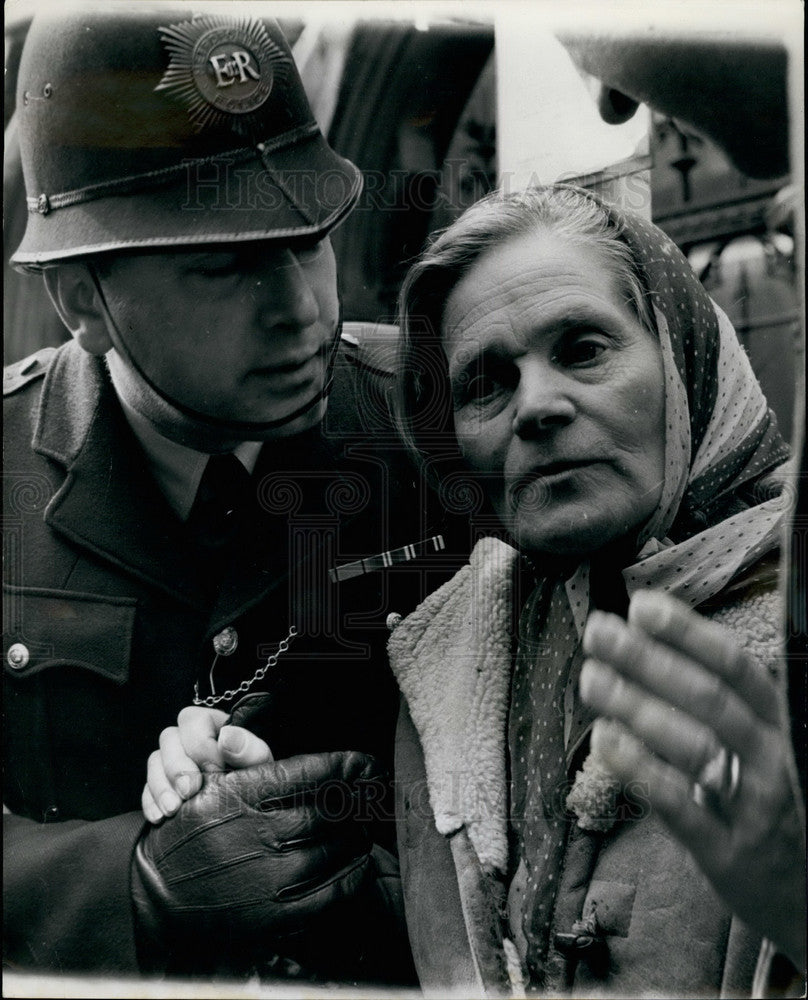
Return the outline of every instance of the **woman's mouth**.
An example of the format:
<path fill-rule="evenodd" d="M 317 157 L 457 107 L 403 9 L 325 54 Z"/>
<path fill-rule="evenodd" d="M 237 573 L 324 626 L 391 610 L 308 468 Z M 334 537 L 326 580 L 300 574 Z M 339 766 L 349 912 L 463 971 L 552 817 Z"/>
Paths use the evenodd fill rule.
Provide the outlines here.
<path fill-rule="evenodd" d="M 549 488 L 555 483 L 583 468 L 592 465 L 595 460 L 587 459 L 556 461 L 536 466 L 526 473 L 518 477 L 508 489 L 514 506 L 528 507 L 539 509 L 547 504 Z"/>

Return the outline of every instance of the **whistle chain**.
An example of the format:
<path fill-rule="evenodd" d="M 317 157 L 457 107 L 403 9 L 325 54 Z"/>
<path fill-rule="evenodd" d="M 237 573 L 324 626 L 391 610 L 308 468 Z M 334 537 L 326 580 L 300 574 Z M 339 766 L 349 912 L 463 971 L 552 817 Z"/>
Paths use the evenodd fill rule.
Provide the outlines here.
<path fill-rule="evenodd" d="M 195 682 L 193 704 L 196 706 L 213 707 L 224 701 L 229 701 L 237 695 L 246 693 L 255 682 L 263 679 L 269 669 L 276 665 L 281 655 L 287 652 L 291 643 L 298 633 L 294 624 L 290 629 L 287 637 L 281 641 L 276 652 L 270 655 L 264 665 L 258 668 L 252 678 L 241 682 L 237 688 L 231 689 L 218 696 L 214 695 L 207 696 L 203 699 L 199 697 L 199 681 Z"/>

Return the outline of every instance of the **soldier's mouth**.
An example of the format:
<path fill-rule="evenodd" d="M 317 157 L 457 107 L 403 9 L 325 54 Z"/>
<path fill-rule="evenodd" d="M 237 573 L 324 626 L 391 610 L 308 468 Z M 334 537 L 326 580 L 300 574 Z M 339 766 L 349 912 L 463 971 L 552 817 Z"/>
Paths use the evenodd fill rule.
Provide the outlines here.
<path fill-rule="evenodd" d="M 250 374 L 257 377 L 290 384 L 298 380 L 301 384 L 312 380 L 322 372 L 325 351 L 324 347 L 320 347 L 315 352 L 303 355 L 295 356 L 277 363 L 253 369 Z"/>

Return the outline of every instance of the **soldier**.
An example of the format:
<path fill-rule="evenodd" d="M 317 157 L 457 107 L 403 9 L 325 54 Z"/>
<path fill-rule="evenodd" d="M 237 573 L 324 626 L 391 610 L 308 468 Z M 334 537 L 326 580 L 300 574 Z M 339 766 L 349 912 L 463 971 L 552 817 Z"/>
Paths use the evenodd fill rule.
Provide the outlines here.
<path fill-rule="evenodd" d="M 352 208 L 362 187 L 360 171 L 329 148 L 314 122 L 280 27 L 251 17 L 109 5 L 34 20 L 19 71 L 18 114 L 29 217 L 14 264 L 42 274 L 50 297 L 74 339 L 16 364 L 5 375 L 6 418 L 5 837 L 5 959 L 13 967 L 59 971 L 286 972 L 350 979 L 407 978 L 409 957 L 397 927 L 395 862 L 374 839 L 393 841 L 378 776 L 390 760 L 397 696 L 384 659 L 387 614 L 414 606 L 417 573 L 410 573 L 394 599 L 390 574 L 367 571 L 397 560 L 388 550 L 420 538 L 419 500 L 385 433 L 387 364 L 341 334 L 336 269 L 328 234 Z M 208 777 L 202 793 L 157 825 L 144 825 L 140 805 L 148 755 L 190 702 L 218 710 L 207 718 L 254 721 L 276 761 Z M 422 551 L 408 543 L 405 559 Z"/>

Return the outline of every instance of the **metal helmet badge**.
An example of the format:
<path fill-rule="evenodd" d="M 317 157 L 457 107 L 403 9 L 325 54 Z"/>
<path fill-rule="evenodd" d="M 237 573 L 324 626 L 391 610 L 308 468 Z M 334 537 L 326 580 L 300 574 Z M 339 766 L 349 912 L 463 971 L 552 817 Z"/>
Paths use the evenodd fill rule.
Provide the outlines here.
<path fill-rule="evenodd" d="M 252 18 L 210 14 L 159 29 L 162 42 L 170 56 L 170 63 L 155 91 L 163 91 L 186 104 L 194 129 L 200 131 L 207 127 L 229 126 L 241 135 L 249 136 L 261 117 L 256 114 L 269 97 L 274 86 L 281 82 L 288 72 L 288 56 L 273 42 L 262 23 Z"/>

